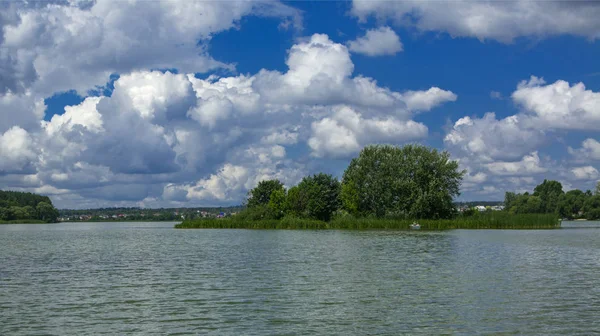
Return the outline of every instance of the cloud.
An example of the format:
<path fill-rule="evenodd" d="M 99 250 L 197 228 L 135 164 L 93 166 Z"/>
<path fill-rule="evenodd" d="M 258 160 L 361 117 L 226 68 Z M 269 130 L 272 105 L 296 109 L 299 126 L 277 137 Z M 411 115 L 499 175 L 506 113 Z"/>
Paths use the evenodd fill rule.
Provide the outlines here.
<path fill-rule="evenodd" d="M 153 2 L 129 1 L 116 6 L 110 1 L 96 1 L 80 7 L 77 3 L 24 3 L 5 6 L 6 12 L 0 19 L 5 36 L 0 42 L 0 73 L 7 75 L 0 82 L 0 94 L 10 91 L 16 93 L 31 89 L 43 97 L 59 92 L 73 89 L 84 95 L 87 91 L 105 83 L 111 73 L 125 73 L 141 69 L 176 68 L 183 72 L 201 72 L 220 67 L 231 68 L 231 66 L 214 60 L 206 51 L 206 43 L 216 33 L 235 27 L 241 18 L 248 15 L 279 17 L 301 25 L 300 12 L 279 2 L 263 1 L 250 2 L 244 1 L 211 2 L 193 1 L 176 2 L 166 1 Z"/>
<path fill-rule="evenodd" d="M 256 73 L 226 77 L 210 76 L 202 79 L 196 73 L 175 73 L 168 71 L 137 70 L 121 74 L 112 84 L 114 88 L 109 96 L 88 96 L 78 105 L 66 106 L 63 114 L 54 116 L 48 121 L 42 121 L 43 113 L 31 118 L 38 126 L 20 130 L 25 149 L 37 148 L 32 153 L 13 160 L 3 179 L 15 187 L 52 193 L 58 206 L 143 205 L 165 206 L 239 204 L 249 188 L 254 187 L 261 179 L 278 178 L 290 187 L 311 171 L 315 156 L 322 162 L 355 154 L 367 143 L 381 142 L 398 144 L 426 137 L 428 127 L 411 119 L 416 114 L 457 98 L 452 92 L 436 88 L 425 91 L 396 92 L 380 86 L 373 79 L 353 74 L 354 68 L 347 46 L 332 41 L 327 35 L 317 34 L 301 40 L 290 48 L 286 62 L 289 68 L 284 72 L 263 69 Z M 334 132 L 347 133 L 348 139 L 336 138 Z M 31 176 L 26 180 L 8 176 L 16 174 Z"/>
<path fill-rule="evenodd" d="M 573 84 L 560 80 L 549 84 L 541 77 L 532 76 L 527 80 L 519 82 L 511 97 L 516 106 L 520 108 L 519 113 L 497 120 L 495 113 L 487 113 L 482 117 L 474 117 L 466 116 L 457 120 L 444 137 L 444 145 L 450 152 L 471 175 L 483 172 L 489 175 L 485 184 L 494 186 L 500 190 L 529 190 L 545 178 L 556 179 L 575 187 L 586 189 L 590 187 L 584 183 L 594 178 L 594 172 L 589 168 L 579 166 L 600 159 L 600 143 L 593 139 L 586 139 L 579 148 L 568 147 L 567 151 L 572 155 L 574 159 L 560 161 L 540 161 L 541 146 L 553 144 L 557 136 L 575 130 L 599 130 L 598 116 L 600 112 L 597 108 L 600 94 L 586 89 L 583 83 Z M 482 191 L 481 184 L 474 184 L 467 181 L 465 191 Z M 523 180 L 528 177 L 534 180 Z"/>
<path fill-rule="evenodd" d="M 38 129 L 40 125 L 40 120 L 44 117 L 44 113 L 46 106 L 43 99 L 36 96 L 29 91 L 18 94 L 8 92 L 4 94 L 0 94 L 0 132 L 4 132 L 14 126 L 18 126 L 26 130 L 31 130 Z"/>
<path fill-rule="evenodd" d="M 583 160 L 589 159 L 594 160 L 600 160 L 600 143 L 594 139 L 588 138 L 582 142 L 582 147 L 579 149 L 573 149 L 572 147 L 568 147 L 568 152 L 576 158 L 574 159 Z"/>
<path fill-rule="evenodd" d="M 34 148 L 33 140 L 27 131 L 17 126 L 14 126 L 3 134 L 0 133 L 0 174 L 5 173 L 24 173 L 28 172 L 32 161 L 36 159 L 36 154 Z"/>
<path fill-rule="evenodd" d="M 499 100 L 503 99 L 503 97 L 501 93 L 497 91 L 491 91 L 490 94 L 490 98 L 497 100 Z"/>
<path fill-rule="evenodd" d="M 313 133 L 308 142 L 315 156 L 347 157 L 356 153 L 367 144 L 384 142 L 389 143 L 400 143 L 413 139 L 424 138 L 427 134 L 427 128 L 424 124 L 415 122 L 411 120 L 403 121 L 391 117 L 385 118 L 364 118 L 361 114 L 346 106 L 335 107 L 335 112 L 332 117 L 327 117 L 319 121 L 313 122 L 312 127 Z"/>
<path fill-rule="evenodd" d="M 597 180 L 600 175 L 597 169 L 591 166 L 586 166 L 582 167 L 577 167 L 572 169 L 571 171 L 576 179 L 579 180 Z"/>
<path fill-rule="evenodd" d="M 405 92 L 402 96 L 404 101 L 409 109 L 415 111 L 428 111 L 437 106 L 443 103 L 448 102 L 453 102 L 457 100 L 457 95 L 450 91 L 443 90 L 437 87 L 433 87 L 425 91 L 409 91 Z"/>
<path fill-rule="evenodd" d="M 497 160 L 513 160 L 519 158 L 536 148 L 543 143 L 545 136 L 544 131 L 531 128 L 524 125 L 520 116 L 517 115 L 498 120 L 494 113 L 487 113 L 481 118 L 472 118 L 468 116 L 462 118 L 456 121 L 453 127 L 444 138 L 445 145 L 456 155 L 461 157 L 466 156 L 476 157 L 480 162 L 487 162 Z"/>
<path fill-rule="evenodd" d="M 597 19 L 600 15 L 600 5 L 596 2 L 555 1 L 550 2 L 530 1 L 474 1 L 464 0 L 445 2 L 420 1 L 354 0 L 351 13 L 363 21 L 372 16 L 376 17 L 381 23 L 390 20 L 397 25 L 412 27 L 421 32 L 445 32 L 454 37 L 472 37 L 482 40 L 495 40 L 505 43 L 510 43 L 518 37 L 529 37 L 538 39 L 559 35 L 572 35 L 579 36 L 594 40 L 600 37 L 600 23 Z"/>
<path fill-rule="evenodd" d="M 498 175 L 529 175 L 534 174 L 543 173 L 548 171 L 548 169 L 541 166 L 540 159 L 536 150 L 530 154 L 523 157 L 522 160 L 514 162 L 504 162 L 500 161 L 486 164 L 487 169 L 493 174 Z"/>
<path fill-rule="evenodd" d="M 528 117 L 528 122 L 536 127 L 560 129 L 600 129 L 600 93 L 586 90 L 584 83 L 578 83 L 571 86 L 567 81 L 559 80 L 552 84 L 546 85 L 543 79 L 532 76 L 529 81 L 522 81 L 512 96 L 513 101 L 523 108 L 524 112 Z"/>
<path fill-rule="evenodd" d="M 370 56 L 375 56 L 394 55 L 399 52 L 403 51 L 403 46 L 397 34 L 389 27 L 380 27 L 380 28 L 368 30 L 365 35 L 347 43 L 349 50 L 353 52 Z"/>

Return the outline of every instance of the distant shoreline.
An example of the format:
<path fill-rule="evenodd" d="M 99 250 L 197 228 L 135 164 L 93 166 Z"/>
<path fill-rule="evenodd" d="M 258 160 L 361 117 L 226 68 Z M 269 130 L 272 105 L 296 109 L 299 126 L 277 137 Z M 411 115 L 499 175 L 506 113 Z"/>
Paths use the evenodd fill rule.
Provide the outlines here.
<path fill-rule="evenodd" d="M 51 224 L 72 223 L 107 223 L 138 222 L 154 222 L 177 223 L 181 223 L 181 220 L 155 220 L 151 221 L 147 220 L 108 220 L 110 221 L 102 220 L 76 221 L 66 221 L 50 222 L 50 223 L 42 221 L 36 220 L 14 220 L 10 221 L 0 221 L 0 225 L 21 224 L 48 224 L 53 225 Z"/>

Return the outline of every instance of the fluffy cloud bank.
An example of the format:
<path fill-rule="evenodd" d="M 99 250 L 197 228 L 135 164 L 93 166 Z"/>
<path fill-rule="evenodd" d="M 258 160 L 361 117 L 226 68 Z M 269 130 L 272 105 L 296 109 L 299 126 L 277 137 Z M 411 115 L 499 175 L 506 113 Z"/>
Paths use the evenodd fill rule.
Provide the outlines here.
<path fill-rule="evenodd" d="M 428 127 L 411 119 L 415 114 L 429 110 L 443 103 L 456 100 L 456 94 L 435 87 L 425 91 L 396 92 L 380 86 L 372 78 L 353 76 L 354 68 L 347 46 L 332 41 L 327 35 L 315 34 L 291 47 L 286 62 L 288 69 L 285 73 L 264 69 L 253 75 L 199 78 L 193 74 L 152 71 L 133 71 L 122 75 L 115 81 L 112 96 L 89 96 L 79 105 L 65 107 L 65 112 L 33 129 L 11 128 L 0 139 L 0 156 L 3 162 L 1 179 L 16 188 L 47 191 L 62 206 L 87 206 L 91 199 L 96 199 L 96 206 L 106 204 L 170 205 L 193 204 L 239 204 L 247 190 L 265 178 L 278 178 L 290 186 L 310 171 L 311 158 L 318 157 L 322 160 L 345 158 L 355 154 L 366 144 L 375 142 L 400 143 L 424 138 Z M 33 151 L 31 143 L 38 144 Z"/>
<path fill-rule="evenodd" d="M 537 149 L 546 144 L 550 144 L 559 132 L 600 130 L 598 119 L 600 115 L 600 93 L 586 90 L 584 83 L 571 84 L 561 79 L 548 85 L 544 79 L 533 76 L 528 80 L 521 81 L 511 96 L 516 107 L 520 108 L 520 113 L 497 120 L 495 113 L 487 113 L 481 118 L 467 116 L 457 120 L 445 136 L 444 143 L 453 155 L 460 159 L 462 165 L 472 174 L 491 174 L 497 177 L 486 182 L 494 184 L 516 184 L 524 183 L 531 185 L 529 181 L 514 179 L 530 176 L 541 176 L 558 179 L 569 185 L 578 181 L 591 181 L 598 178 L 598 171 L 592 166 L 581 166 L 573 167 L 574 164 L 588 163 L 592 160 L 600 160 L 600 144 L 594 139 L 586 139 L 578 149 L 565 146 L 574 159 L 559 163 L 541 160 Z"/>
<path fill-rule="evenodd" d="M 45 97 L 57 92 L 73 89 L 84 94 L 88 90 L 104 84 L 111 73 L 124 73 L 141 69 L 164 68 L 176 68 L 183 72 L 203 72 L 213 67 L 230 67 L 211 58 L 206 51 L 206 43 L 214 34 L 234 27 L 241 18 L 248 15 L 276 16 L 301 24 L 300 13 L 296 10 L 277 2 L 265 1 L 232 1 L 222 2 L 184 1 L 127 1 L 116 6 L 110 1 L 83 1 L 67 3 L 3 3 L 0 31 L 4 33 L 1 39 L 0 67 L 3 75 L 0 81 L 0 93 L 10 92 L 17 93 L 31 88 Z"/>
<path fill-rule="evenodd" d="M 411 0 L 407 1 L 365 0 L 353 0 L 352 13 L 361 20 L 365 20 L 372 15 L 381 21 L 390 20 L 400 26 L 413 27 L 420 31 L 446 32 L 453 37 L 473 37 L 483 40 L 491 39 L 506 43 L 512 42 L 515 38 L 524 37 L 544 38 L 549 36 L 567 34 L 585 37 L 591 40 L 600 38 L 600 5 L 596 2 L 562 1 L 554 1 L 546 2 L 529 0 L 517 1 L 482 1 L 460 0 L 444 2 Z"/>

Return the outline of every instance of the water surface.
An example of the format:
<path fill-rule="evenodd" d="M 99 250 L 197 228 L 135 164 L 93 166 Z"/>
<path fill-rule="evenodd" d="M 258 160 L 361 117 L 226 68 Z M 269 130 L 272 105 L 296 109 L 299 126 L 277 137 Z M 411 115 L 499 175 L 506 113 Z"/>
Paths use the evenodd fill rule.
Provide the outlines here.
<path fill-rule="evenodd" d="M 166 335 L 172 334 L 247 335 L 488 334 L 589 335 L 600 331 L 600 223 L 572 222 L 563 224 L 566 229 L 545 231 L 509 230 L 460 230 L 440 232 L 388 231 L 264 231 L 238 230 L 173 230 L 173 223 L 65 223 L 53 225 L 0 225 L 0 335 L 65 334 L 89 335 L 108 334 Z"/>

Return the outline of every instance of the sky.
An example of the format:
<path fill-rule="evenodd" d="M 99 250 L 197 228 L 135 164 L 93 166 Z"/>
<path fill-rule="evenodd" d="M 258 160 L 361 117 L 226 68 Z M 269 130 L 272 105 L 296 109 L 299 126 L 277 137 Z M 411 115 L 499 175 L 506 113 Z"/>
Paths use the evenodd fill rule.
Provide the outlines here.
<path fill-rule="evenodd" d="M 503 200 L 505 191 L 528 192 L 545 179 L 559 180 L 565 189 L 593 189 L 600 178 L 600 19 L 600 2 L 552 1 L 396 1 L 356 0 L 351 2 L 205 1 L 71 1 L 45 2 L 0 2 L 0 189 L 34 192 L 50 196 L 57 208 L 226 206 L 241 204 L 248 191 L 264 179 L 279 179 L 290 188 L 307 175 L 323 172 L 340 177 L 351 159 L 367 144 L 421 144 L 448 151 L 466 173 L 458 200 Z"/>

